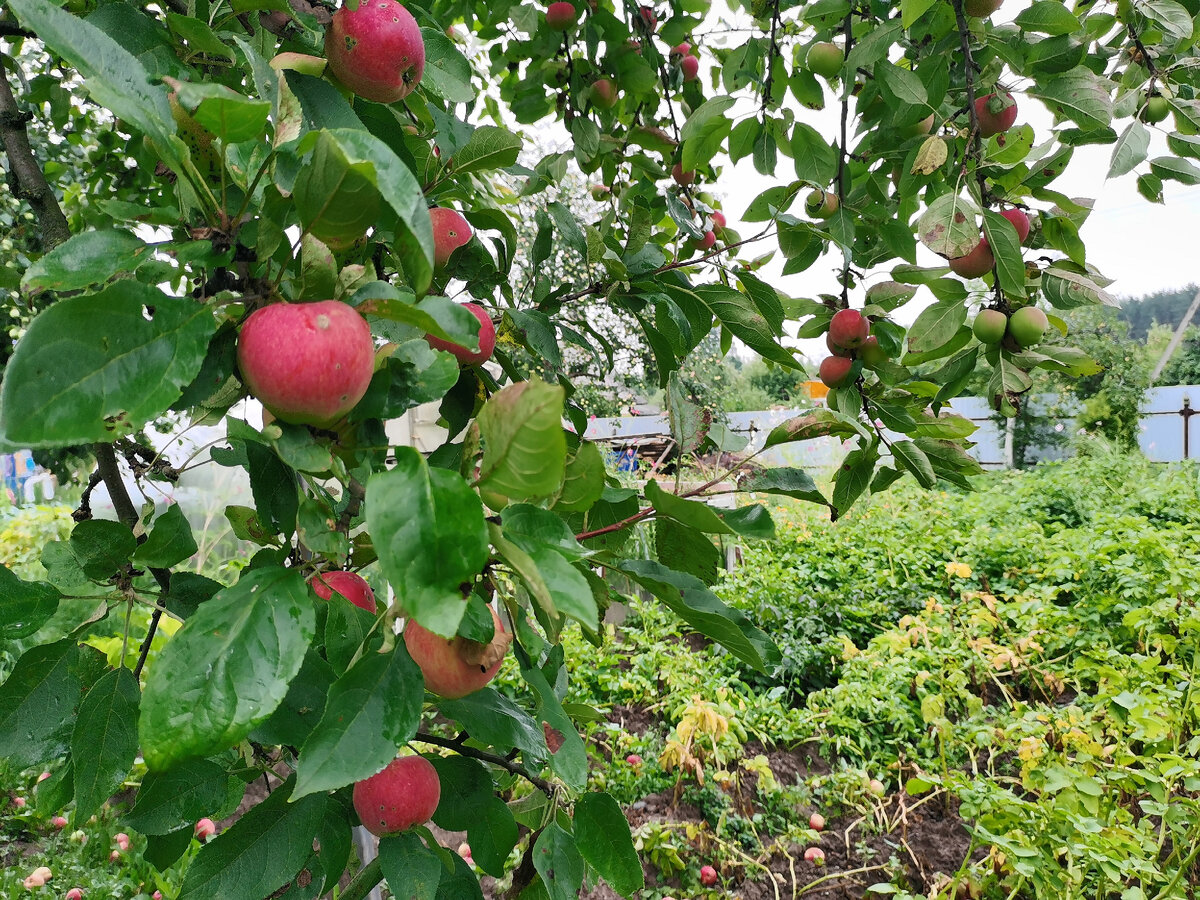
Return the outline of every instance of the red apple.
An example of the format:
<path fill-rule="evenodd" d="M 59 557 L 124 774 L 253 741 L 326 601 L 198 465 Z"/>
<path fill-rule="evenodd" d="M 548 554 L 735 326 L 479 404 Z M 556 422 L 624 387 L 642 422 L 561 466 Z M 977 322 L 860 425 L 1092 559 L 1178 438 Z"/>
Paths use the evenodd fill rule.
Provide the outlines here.
<path fill-rule="evenodd" d="M 279 419 L 289 423 L 328 426 L 345 415 L 364 396 L 374 371 L 374 345 L 368 324 L 356 310 L 341 301 L 330 300 L 311 303 L 275 303 L 257 310 L 244 322 L 237 344 L 237 358 L 242 377 L 251 394 Z"/>
<path fill-rule="evenodd" d="M 404 641 L 409 653 L 423 673 L 426 689 L 447 699 L 457 699 L 485 687 L 498 672 L 512 637 L 505 631 L 496 612 L 489 607 L 494 622 L 495 636 L 489 644 L 482 644 L 459 637 L 447 638 L 435 634 L 422 627 L 414 619 L 408 622 L 403 633 Z"/>
<path fill-rule="evenodd" d="M 823 865 L 825 861 L 825 855 L 823 850 L 819 847 L 810 847 L 805 850 L 804 857 L 805 861 L 810 862 L 818 866 Z"/>
<path fill-rule="evenodd" d="M 376 601 L 372 590 L 366 580 L 356 573 L 345 571 L 332 571 L 315 574 L 309 579 L 309 583 L 319 598 L 328 601 L 335 592 L 353 604 L 373 614 L 376 614 Z"/>
<path fill-rule="evenodd" d="M 462 305 L 471 311 L 480 322 L 479 338 L 479 351 L 472 351 L 461 345 L 426 334 L 426 341 L 435 349 L 444 350 L 451 353 L 463 364 L 477 366 L 490 359 L 495 348 L 496 338 L 495 326 L 487 312 L 477 304 L 468 302 Z"/>
<path fill-rule="evenodd" d="M 1007 92 L 990 93 L 975 100 L 976 117 L 979 123 L 980 135 L 985 138 L 1005 132 L 1014 125 L 1017 115 L 1017 106 L 1011 94 Z"/>
<path fill-rule="evenodd" d="M 69 824 L 67 819 L 62 816 L 54 816 L 51 821 L 52 826 L 57 830 L 61 830 Z"/>
<path fill-rule="evenodd" d="M 109 856 L 110 862 L 118 862 L 121 858 L 122 854 L 119 850 L 112 850 Z"/>
<path fill-rule="evenodd" d="M 848 309 L 842 309 L 835 313 L 830 321 L 829 338 L 832 344 L 840 348 L 852 350 L 860 346 L 869 336 L 870 323 L 858 310 Z"/>
<path fill-rule="evenodd" d="M 835 345 L 830 334 L 826 333 L 826 344 L 830 353 L 834 356 L 850 359 L 855 358 L 855 351 Z"/>
<path fill-rule="evenodd" d="M 64 896 L 64 900 L 82 900 L 83 896 L 82 889 L 77 887 L 69 890 Z"/>
<path fill-rule="evenodd" d="M 810 815 L 809 824 L 812 829 L 818 832 L 820 832 L 824 830 L 826 822 L 825 818 L 819 813 L 814 813 Z"/>
<path fill-rule="evenodd" d="M 1014 207 L 1000 211 L 1000 215 L 1013 224 L 1017 232 L 1020 244 L 1023 244 L 1030 233 L 1031 225 L 1029 217 L 1023 210 Z"/>
<path fill-rule="evenodd" d="M 593 82 L 591 94 L 592 103 L 596 106 L 603 109 L 612 109 L 618 101 L 618 90 L 610 79 L 603 78 Z"/>
<path fill-rule="evenodd" d="M 552 30 L 565 31 L 574 26 L 577 20 L 577 12 L 573 3 L 560 1 L 551 3 L 547 9 L 546 16 L 546 23 Z"/>
<path fill-rule="evenodd" d="M 720 233 L 726 228 L 727 224 L 726 216 L 720 210 L 712 212 L 711 217 L 713 225 L 713 229 L 720 237 Z"/>
<path fill-rule="evenodd" d="M 325 37 L 325 51 L 331 70 L 341 82 L 358 96 L 381 103 L 391 103 L 406 97 L 421 80 L 425 64 L 425 48 L 418 24 L 410 12 L 396 0 L 364 0 L 354 11 L 345 5 L 334 13 Z"/>
<path fill-rule="evenodd" d="M 434 207 L 429 210 L 434 238 L 434 267 L 439 270 L 446 265 L 455 250 L 469 243 L 473 233 L 469 224 L 463 215 L 455 209 Z"/>
<path fill-rule="evenodd" d="M 647 31 L 654 32 L 657 26 L 657 17 L 653 8 L 649 6 L 641 6 L 639 9 L 641 20 Z"/>
<path fill-rule="evenodd" d="M 690 54 L 692 48 L 690 42 L 684 41 L 672 48 L 670 52 L 672 56 L 684 57 Z"/>
<path fill-rule="evenodd" d="M 964 256 L 951 259 L 947 262 L 952 271 L 964 278 L 976 278 L 981 277 L 991 271 L 995 263 L 994 257 L 986 238 L 981 238 L 979 244 Z"/>
<path fill-rule="evenodd" d="M 694 182 L 696 175 L 695 170 L 683 170 L 681 163 L 675 163 L 671 172 L 673 179 L 681 186 L 689 186 Z"/>
<path fill-rule="evenodd" d="M 824 384 L 831 388 L 838 388 L 846 386 L 852 383 L 852 368 L 854 363 L 853 359 L 835 356 L 831 356 L 822 361 L 819 368 L 819 377 Z"/>
<path fill-rule="evenodd" d="M 114 841 L 122 852 L 129 850 L 130 840 L 128 834 L 122 832 L 116 834 L 114 837 Z"/>
<path fill-rule="evenodd" d="M 696 56 L 684 56 L 681 62 L 681 70 L 683 74 L 683 81 L 688 82 L 696 80 L 698 76 L 700 61 Z"/>
<path fill-rule="evenodd" d="M 202 818 L 195 823 L 194 830 L 195 836 L 203 842 L 216 834 L 216 825 L 210 818 Z"/>
<path fill-rule="evenodd" d="M 631 754 L 626 757 L 627 764 L 635 768 L 642 765 L 643 761 L 642 757 L 637 754 Z"/>
<path fill-rule="evenodd" d="M 877 796 L 882 796 L 886 793 L 886 788 L 882 781 L 875 779 L 871 779 L 868 784 L 868 788 L 871 793 Z"/>
<path fill-rule="evenodd" d="M 713 230 L 707 230 L 699 240 L 694 239 L 689 243 L 694 252 L 705 253 L 713 248 L 716 242 L 716 236 Z"/>
<path fill-rule="evenodd" d="M 424 824 L 432 818 L 440 800 L 440 780 L 434 766 L 422 756 L 398 757 L 379 773 L 355 784 L 352 793 L 353 805 L 364 827 L 377 837 L 405 831 L 414 826 Z"/>
<path fill-rule="evenodd" d="M 702 884 L 707 887 L 714 886 L 718 880 L 718 874 L 712 866 L 708 865 L 703 865 L 700 870 L 699 877 Z"/>

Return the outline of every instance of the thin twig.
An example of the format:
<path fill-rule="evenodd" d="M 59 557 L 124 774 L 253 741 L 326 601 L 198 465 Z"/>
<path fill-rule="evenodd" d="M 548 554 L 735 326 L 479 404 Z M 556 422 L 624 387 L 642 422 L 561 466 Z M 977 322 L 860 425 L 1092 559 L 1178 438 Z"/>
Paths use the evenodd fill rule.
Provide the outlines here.
<path fill-rule="evenodd" d="M 851 94 L 849 82 L 843 84 L 840 117 L 840 140 L 838 157 L 837 184 L 838 208 L 844 212 L 848 193 L 847 174 L 849 101 Z M 841 298 L 841 309 L 849 308 L 849 289 L 851 256 L 849 248 L 843 248 L 844 261 L 841 278 L 842 287 Z M 847 59 L 853 46 L 853 5 L 850 6 L 843 23 L 843 30 L 845 41 L 844 53 Z"/>
<path fill-rule="evenodd" d="M 462 755 L 499 766 L 511 773 L 524 778 L 548 796 L 552 797 L 555 791 L 554 786 L 544 779 L 531 773 L 522 766 L 502 756 L 470 747 L 462 743 L 461 736 L 453 740 L 424 732 L 417 732 L 413 739 L 417 741 L 451 749 Z"/>

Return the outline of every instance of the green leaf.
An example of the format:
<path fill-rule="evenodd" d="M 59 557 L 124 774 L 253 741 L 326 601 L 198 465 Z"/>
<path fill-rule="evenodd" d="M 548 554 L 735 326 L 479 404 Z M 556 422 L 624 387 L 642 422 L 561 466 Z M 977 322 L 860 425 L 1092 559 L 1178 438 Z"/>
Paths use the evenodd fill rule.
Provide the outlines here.
<path fill-rule="evenodd" d="M 1200 168 L 1188 160 L 1165 156 L 1151 160 L 1150 165 L 1151 171 L 1160 178 L 1166 180 L 1173 180 L 1189 186 L 1200 184 Z"/>
<path fill-rule="evenodd" d="M 190 828 L 198 819 L 214 814 L 227 800 L 229 777 L 222 767 L 210 760 L 200 759 L 185 762 L 167 772 L 146 774 L 138 791 L 134 805 L 121 819 L 130 826 L 145 835 L 164 835 L 182 828 Z"/>
<path fill-rule="evenodd" d="M 102 580 L 110 577 L 129 560 L 137 546 L 136 540 L 129 528 L 117 522 L 106 520 L 85 520 L 77 525 L 69 538 L 69 548 L 86 576 L 94 580 Z"/>
<path fill-rule="evenodd" d="M 421 87 L 452 104 L 473 102 L 475 95 L 471 82 L 472 71 L 468 61 L 441 28 L 421 27 L 421 33 L 424 44 L 426 61 Z"/>
<path fill-rule="evenodd" d="M 58 607 L 61 595 L 57 589 L 47 583 L 22 581 L 6 566 L 0 564 L 0 641 L 13 641 L 32 635 L 53 616 Z"/>
<path fill-rule="evenodd" d="M 1037 0 L 1016 16 L 1015 23 L 1022 29 L 1054 36 L 1073 34 L 1080 30 L 1080 22 L 1064 5 L 1056 0 Z"/>
<path fill-rule="evenodd" d="M 575 453 L 567 458 L 563 484 L 554 505 L 555 510 L 567 512 L 585 512 L 599 500 L 603 493 L 605 473 L 605 466 L 599 447 L 591 442 L 583 441 Z"/>
<path fill-rule="evenodd" d="M 1072 70 L 1034 83 L 1030 86 L 1029 93 L 1043 100 L 1052 113 L 1059 119 L 1069 119 L 1085 130 L 1097 130 L 1108 126 L 1112 119 L 1113 112 L 1108 80 L 1100 77 L 1084 66 L 1078 66 Z"/>
<path fill-rule="evenodd" d="M 625 560 L 614 564 L 615 568 L 647 588 L 693 628 L 721 644 L 735 656 L 760 671 L 766 671 L 780 661 L 779 650 L 769 637 L 752 624 L 742 612 L 727 606 L 703 585 L 697 578 L 674 571 L 656 562 L 647 560 Z"/>
<path fill-rule="evenodd" d="M 790 419 L 774 427 L 768 435 L 764 445 L 764 450 L 781 444 L 814 439 L 818 437 L 830 436 L 849 437 L 860 433 L 866 435 L 862 425 L 841 415 L 833 410 L 817 408 L 810 413 Z"/>
<path fill-rule="evenodd" d="M 974 201 L 957 193 L 946 193 L 934 200 L 920 218 L 917 225 L 919 239 L 932 251 L 949 259 L 960 257 L 968 253 L 979 243 L 980 235 L 978 224 L 980 209 Z"/>
<path fill-rule="evenodd" d="M 1110 165 L 1107 177 L 1114 178 L 1131 172 L 1147 158 L 1150 141 L 1150 133 L 1140 122 L 1133 120 L 1125 129 L 1113 148 Z"/>
<path fill-rule="evenodd" d="M 443 871 L 435 900 L 483 900 L 479 879 L 467 863 L 455 853 L 450 856 L 454 867 L 453 872 L 449 873 Z"/>
<path fill-rule="evenodd" d="M 718 581 L 721 562 L 720 551 L 710 538 L 701 531 L 670 518 L 661 518 L 655 521 L 654 536 L 657 559 L 666 566 L 696 577 L 706 584 L 711 585 Z"/>
<path fill-rule="evenodd" d="M 424 692 L 420 671 L 407 652 L 402 642 L 398 642 L 389 654 L 369 653 L 361 658 L 330 688 L 324 715 L 304 744 L 299 756 L 295 797 L 331 790 L 365 779 L 383 770 L 396 756 L 397 750 L 416 733 Z"/>
<path fill-rule="evenodd" d="M 541 729 L 525 711 L 511 700 L 489 686 L 459 699 L 439 701 L 438 708 L 442 714 L 456 721 L 477 740 L 503 750 L 518 749 L 527 757 L 539 761 L 545 759 L 547 752 L 544 736 Z"/>
<path fill-rule="evenodd" d="M 551 900 L 576 900 L 582 887 L 585 866 L 574 838 L 555 823 L 546 827 L 538 837 L 534 845 L 533 861 Z"/>
<path fill-rule="evenodd" d="M 146 541 L 137 547 L 132 556 L 133 562 L 140 565 L 169 568 L 182 562 L 196 553 L 198 548 L 187 520 L 179 504 L 173 504 L 156 520 Z"/>
<path fill-rule="evenodd" d="M 932 351 L 943 347 L 954 338 L 959 329 L 966 321 L 967 309 L 963 302 L 958 300 L 952 300 L 934 304 L 924 309 L 910 328 L 907 340 L 909 351 L 915 353 Z"/>
<path fill-rule="evenodd" d="M 885 98 L 889 93 L 896 102 L 909 106 L 927 107 L 928 99 L 925 87 L 917 74 L 910 69 L 902 68 L 882 60 L 874 66 L 874 72 L 881 82 Z"/>
<path fill-rule="evenodd" d="M 742 491 L 767 493 L 781 495 L 826 506 L 831 506 L 816 486 L 810 475 L 804 469 L 785 467 L 771 467 L 759 471 L 740 483 L 739 487 Z"/>
<path fill-rule="evenodd" d="M 519 836 L 516 822 L 508 808 L 494 793 L 495 789 L 487 770 L 475 760 L 460 756 L 430 758 L 442 784 L 441 798 L 433 820 L 438 826 L 449 830 L 466 831 L 475 862 L 486 872 L 498 876 L 504 873 L 504 865 Z"/>
<path fill-rule="evenodd" d="M 479 486 L 516 500 L 536 500 L 554 495 L 563 483 L 566 454 L 566 441 L 562 426 L 564 392 L 561 386 L 551 386 L 538 379 L 509 385 L 492 396 L 479 412 L 478 425 L 485 444 Z"/>
<path fill-rule="evenodd" d="M 937 4 L 937 0 L 901 0 L 901 7 L 902 25 L 906 30 L 910 28 L 931 8 Z"/>
<path fill-rule="evenodd" d="M 383 874 L 393 897 L 405 900 L 436 900 L 438 886 L 445 868 L 438 855 L 425 846 L 417 834 L 411 832 L 382 838 L 379 843 L 378 854 Z"/>
<path fill-rule="evenodd" d="M 1192 15 L 1186 7 L 1174 0 L 1144 0 L 1136 5 L 1135 9 L 1160 26 L 1166 34 L 1177 41 L 1184 41 L 1192 37 L 1194 26 Z"/>
<path fill-rule="evenodd" d="M 382 206 L 375 182 L 375 169 L 371 162 L 362 160 L 352 162 L 336 140 L 327 131 L 317 132 L 315 148 L 296 178 L 294 189 L 295 209 L 307 233 L 332 247 L 346 247 L 361 238 L 378 218 Z"/>
<path fill-rule="evenodd" d="M 573 212 L 563 203 L 559 201 L 548 203 L 546 209 L 552 220 L 563 243 L 582 258 L 586 258 L 587 254 L 586 239 Z"/>
<path fill-rule="evenodd" d="M 86 821 L 119 789 L 134 763 L 138 750 L 137 725 L 140 692 L 138 682 L 130 670 L 123 667 L 108 672 L 90 689 L 80 705 L 71 742 L 71 757 L 74 768 L 75 821 L 81 823 Z"/>
<path fill-rule="evenodd" d="M 136 430 L 166 410 L 198 373 L 216 325 L 210 309 L 187 298 L 170 297 L 152 286 L 126 280 L 95 294 L 61 299 L 38 315 L 18 344 L 4 374 L 0 420 L 5 440 L 18 445 L 35 448 L 110 440 Z M 155 310 L 151 320 L 145 316 L 146 307 Z"/>
<path fill-rule="evenodd" d="M 936 477 L 928 458 L 922 450 L 912 441 L 894 441 L 891 445 L 892 454 L 901 465 L 914 476 L 922 487 L 931 488 L 936 485 Z"/>
<path fill-rule="evenodd" d="M 130 232 L 113 229 L 84 232 L 72 237 L 35 261 L 25 272 L 21 281 L 22 290 L 29 292 L 78 290 L 96 284 L 103 284 L 119 274 L 135 271 L 144 262 L 151 257 L 152 248 Z"/>
<path fill-rule="evenodd" d="M 75 718 L 75 707 L 82 693 L 82 685 L 78 670 L 81 652 L 73 640 L 65 639 L 54 643 L 35 646 L 20 657 L 0 690 L 0 755 L 9 765 L 24 769 L 66 754 L 69 746 L 70 728 Z"/>
<path fill-rule="evenodd" d="M 287 694 L 289 682 L 297 675 L 315 631 L 315 615 L 311 596 L 300 570 L 270 567 L 246 571 L 236 585 L 226 589 L 202 604 L 158 656 L 146 679 L 139 730 L 143 755 L 149 768 L 159 772 L 187 759 L 206 756 L 231 747 L 272 714 Z"/>
<path fill-rule="evenodd" d="M 230 828 L 206 844 L 188 867 L 178 900 L 258 900 L 271 894 L 293 878 L 313 852 L 313 841 L 317 838 L 329 804 L 336 802 L 324 795 L 312 795 L 289 803 L 293 782 L 290 778 L 262 802 L 254 806 Z"/>
<path fill-rule="evenodd" d="M 175 130 L 166 92 L 161 86 L 151 85 L 146 71 L 139 60 L 107 34 L 85 20 L 58 8 L 45 0 L 12 0 L 10 6 L 24 26 L 36 33 L 39 39 L 78 72 L 93 100 L 149 136 L 169 167 L 177 168 L 181 157 L 168 140 Z M 175 146 L 182 147 L 175 138 Z"/>
<path fill-rule="evenodd" d="M 271 108 L 269 100 L 255 100 L 242 95 L 223 85 L 205 82 L 199 83 L 175 81 L 172 85 L 175 89 L 178 101 L 204 129 L 227 143 L 236 143 L 262 137 Z"/>
<path fill-rule="evenodd" d="M 629 825 L 618 803 L 607 792 L 586 793 L 576 801 L 574 812 L 574 824 L 576 843 L 585 860 L 599 873 L 618 894 L 626 898 L 644 887 L 644 873 L 630 834 Z"/>
<path fill-rule="evenodd" d="M 645 496 L 659 515 L 667 516 L 706 533 L 734 534 L 733 529 L 727 525 L 713 508 L 701 501 L 686 499 L 664 491 L 656 480 L 648 480 L 645 486 Z"/>
<path fill-rule="evenodd" d="M 1025 270 L 1021 250 L 1021 244 L 1014 225 L 998 213 L 985 209 L 983 225 L 984 233 L 994 254 L 1001 289 L 1010 296 L 1021 298 L 1026 297 L 1025 282 Z"/>
<path fill-rule="evenodd" d="M 694 292 L 730 332 L 762 356 L 788 368 L 797 369 L 801 367 L 792 353 L 777 343 L 774 331 L 768 321 L 747 296 L 732 288 L 719 284 L 695 285 Z"/>
<path fill-rule="evenodd" d="M 843 513 L 851 507 L 855 501 L 868 488 L 878 457 L 877 451 L 872 448 L 854 450 L 846 455 L 835 476 L 835 485 L 832 500 L 839 513 Z"/>
<path fill-rule="evenodd" d="M 488 171 L 507 167 L 515 164 L 523 143 L 522 138 L 506 129 L 490 125 L 483 125 L 475 129 L 467 143 L 453 154 L 448 165 L 458 176 L 477 171 Z"/>
<path fill-rule="evenodd" d="M 796 122 L 791 137 L 791 147 L 797 179 L 821 186 L 829 185 L 837 174 L 837 153 L 834 147 L 814 128 L 802 122 Z"/>
<path fill-rule="evenodd" d="M 521 663 L 521 676 L 537 699 L 536 716 L 541 723 L 550 754 L 549 761 L 553 770 L 571 790 L 581 791 L 588 777 L 588 760 L 586 748 L 573 723 L 563 709 L 561 701 L 542 670 L 527 666 L 522 658 Z"/>
<path fill-rule="evenodd" d="M 473 583 L 488 559 L 488 539 L 482 504 L 477 495 L 457 473 L 429 467 L 424 458 L 414 448 L 396 448 L 396 465 L 391 470 L 374 474 L 367 485 L 367 522 L 383 571 L 403 608 L 428 629 L 448 638 L 454 635 L 465 607 L 463 585 Z"/>

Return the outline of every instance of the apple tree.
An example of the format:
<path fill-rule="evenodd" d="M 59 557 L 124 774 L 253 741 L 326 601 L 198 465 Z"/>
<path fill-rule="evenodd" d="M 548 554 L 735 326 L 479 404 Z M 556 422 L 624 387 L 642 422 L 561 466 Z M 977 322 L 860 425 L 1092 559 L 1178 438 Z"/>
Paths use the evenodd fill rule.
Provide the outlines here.
<path fill-rule="evenodd" d="M 38 803 L 85 821 L 143 759 L 147 771 L 127 818 L 157 866 L 180 857 L 198 820 L 235 805 L 249 781 L 270 770 L 284 783 L 202 850 L 187 870 L 183 898 L 319 897 L 350 867 L 352 826 L 383 834 L 378 855 L 340 895 L 356 900 L 385 878 L 395 897 L 480 897 L 476 871 L 511 878 L 510 896 L 568 898 L 598 876 L 626 897 L 640 889 L 642 872 L 616 801 L 588 787 L 586 750 L 565 700 L 572 670 L 558 639 L 570 627 L 600 641 L 610 572 L 626 576 L 748 666 L 770 671 L 780 657 L 770 638 L 708 590 L 718 571 L 712 534 L 771 538 L 771 513 L 758 501 L 721 513 L 702 502 L 715 482 L 680 493 L 651 480 L 636 490 L 614 482 L 575 402 L 567 353 L 613 363 L 605 331 L 573 314 L 586 302 L 635 323 L 652 355 L 681 447 L 736 449 L 734 438 L 686 400 L 673 373 L 714 330 L 726 352 L 736 339 L 776 367 L 800 369 L 790 337 L 826 337 L 828 405 L 776 428 L 767 446 L 833 435 L 853 442 L 826 496 L 801 469 L 722 472 L 747 492 L 794 497 L 839 512 L 904 477 L 969 486 L 971 424 L 946 406 L 980 370 L 997 410 L 1015 412 L 1036 368 L 1085 374 L 1093 363 L 1067 343 L 1060 311 L 1111 301 L 1079 235 L 1091 203 L 1055 189 L 1080 145 L 1111 145 L 1110 177 L 1132 177 L 1149 202 L 1161 201 L 1164 181 L 1200 182 L 1194 0 L 1120 0 L 1119 4 L 958 0 L 672 3 L 351 0 L 341 8 L 307 0 L 8 1 L 1 19 L 0 123 L 9 187 L 39 228 L 5 276 L 35 311 L 4 370 L 0 432 L 8 447 L 87 448 L 120 521 L 95 520 L 83 504 L 69 540 L 45 545 L 43 582 L 0 571 L 0 636 L 14 661 L 0 690 L 0 753 L 16 767 L 48 767 Z M 237 533 L 260 548 L 229 585 L 187 571 L 197 542 L 180 510 L 136 509 L 122 483 L 122 461 L 139 478 L 172 478 L 143 437 L 161 419 L 225 423 L 211 463 L 247 472 L 255 505 L 226 509 Z M 431 454 L 389 444 L 383 422 L 435 401 L 451 437 Z M 723 170 L 746 159 L 763 182 L 737 221 L 718 201 Z M 557 194 L 568 168 L 595 181 L 603 212 L 581 218 Z M 541 266 L 561 246 L 586 259 L 586 277 L 558 282 Z M 813 268 L 830 270 L 828 293 L 790 297 L 781 278 Z M 475 869 L 436 844 L 428 819 L 469 836 Z M 136 662 L 113 667 L 85 638 L 120 633 Z M 536 239 L 519 260 L 514 219 L 517 203 L 535 203 Z M 631 559 L 627 538 L 654 519 L 659 559 Z M 534 129 L 549 129 L 567 149 L 517 161 Z M 503 694 L 487 683 L 507 658 L 522 688 Z M 250 395 L 270 412 L 260 429 L 233 412 Z M 391 587 L 387 604 L 356 573 L 374 564 Z M 51 165 L 65 142 L 86 155 L 86 166 Z M 159 654 L 148 653 L 165 619 L 182 624 Z"/>

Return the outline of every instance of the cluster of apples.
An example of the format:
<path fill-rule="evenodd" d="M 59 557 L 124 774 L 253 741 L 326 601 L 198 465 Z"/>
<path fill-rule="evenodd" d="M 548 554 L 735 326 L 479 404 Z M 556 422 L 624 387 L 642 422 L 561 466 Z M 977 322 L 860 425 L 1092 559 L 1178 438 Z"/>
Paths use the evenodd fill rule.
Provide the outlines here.
<path fill-rule="evenodd" d="M 989 346 L 998 345 L 1007 338 L 1019 349 L 1028 348 L 1040 343 L 1049 325 L 1048 317 L 1042 310 L 1034 306 L 1020 307 L 1008 316 L 1003 310 L 992 308 L 983 309 L 977 315 L 972 326 L 973 333 L 980 342 Z"/>
<path fill-rule="evenodd" d="M 856 361 L 868 367 L 876 367 L 887 360 L 887 355 L 876 338 L 870 335 L 870 321 L 857 310 L 843 309 L 833 315 L 826 339 L 827 346 L 832 355 L 823 360 L 819 368 L 819 377 L 825 385 L 831 388 L 841 388 L 853 383 L 860 368 L 856 368 Z"/>
<path fill-rule="evenodd" d="M 979 243 L 968 253 L 963 256 L 949 259 L 948 264 L 952 271 L 964 278 L 974 278 L 981 277 L 992 270 L 995 264 L 995 257 L 986 237 L 981 235 Z M 1019 242 L 1023 244 L 1031 231 L 1031 222 L 1027 213 L 1015 206 L 1001 211 L 1000 215 L 1012 223 L 1017 233 Z"/>

